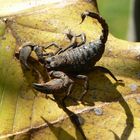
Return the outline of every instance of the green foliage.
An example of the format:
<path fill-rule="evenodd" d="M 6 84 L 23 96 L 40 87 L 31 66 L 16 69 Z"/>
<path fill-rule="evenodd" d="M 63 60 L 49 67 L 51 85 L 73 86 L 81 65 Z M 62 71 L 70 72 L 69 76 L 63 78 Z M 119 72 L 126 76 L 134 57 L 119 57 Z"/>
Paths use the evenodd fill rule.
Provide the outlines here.
<path fill-rule="evenodd" d="M 98 4 L 99 10 L 102 16 L 106 19 L 108 23 L 110 28 L 110 32 L 115 36 L 122 39 L 126 39 L 127 37 L 128 24 L 129 18 L 130 1 L 131 0 L 115 0 L 117 1 L 109 0 L 98 0 Z"/>

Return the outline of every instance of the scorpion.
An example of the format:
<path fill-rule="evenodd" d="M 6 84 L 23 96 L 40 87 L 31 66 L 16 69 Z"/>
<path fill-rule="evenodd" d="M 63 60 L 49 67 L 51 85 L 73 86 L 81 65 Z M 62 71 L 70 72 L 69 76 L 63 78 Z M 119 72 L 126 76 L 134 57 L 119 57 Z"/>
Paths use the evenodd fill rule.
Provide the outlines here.
<path fill-rule="evenodd" d="M 67 34 L 68 39 L 72 42 L 71 43 L 70 45 L 64 48 L 63 48 L 59 46 L 55 43 L 51 43 L 51 44 L 45 47 L 40 46 L 31 44 L 27 44 L 23 46 L 20 50 L 19 55 L 19 59 L 23 65 L 29 69 L 28 63 L 27 60 L 33 50 L 35 52 L 38 58 L 38 61 L 43 64 L 46 70 L 50 71 L 49 73 L 52 78 L 49 82 L 43 83 L 33 83 L 33 88 L 34 88 L 39 91 L 47 94 L 52 93 L 56 93 L 57 91 L 61 91 L 62 89 L 67 90 L 67 94 L 65 95 L 64 100 L 71 94 L 71 90 L 73 86 L 74 82 L 73 80 L 68 77 L 71 76 L 84 80 L 84 90 L 80 96 L 79 100 L 82 101 L 86 94 L 89 88 L 89 83 L 88 76 L 85 74 L 96 69 L 97 69 L 103 72 L 103 73 L 107 73 L 117 82 L 122 82 L 122 80 L 118 80 L 113 74 L 111 71 L 104 67 L 100 66 L 95 66 L 96 62 L 100 60 L 104 52 L 105 48 L 105 44 L 107 40 L 108 36 L 108 26 L 106 22 L 99 14 L 88 11 L 86 11 L 81 14 L 81 18 L 82 20 L 80 24 L 84 21 L 86 17 L 90 17 L 97 20 L 100 24 L 102 28 L 102 33 L 99 38 L 97 40 L 86 43 L 86 36 L 84 33 L 77 35 L 73 34 L 70 30 Z M 47 53 L 43 50 L 49 48 L 50 46 L 54 46 L 58 48 L 58 50 L 54 54 L 50 53 Z M 81 39 L 81 43 L 76 40 L 79 36 Z"/>

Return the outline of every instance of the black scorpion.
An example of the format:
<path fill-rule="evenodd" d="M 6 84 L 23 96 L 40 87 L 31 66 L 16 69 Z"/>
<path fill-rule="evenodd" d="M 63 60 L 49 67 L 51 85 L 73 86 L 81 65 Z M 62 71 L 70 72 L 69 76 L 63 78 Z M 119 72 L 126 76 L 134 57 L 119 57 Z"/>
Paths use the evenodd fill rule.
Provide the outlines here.
<path fill-rule="evenodd" d="M 85 74 L 95 69 L 98 69 L 105 73 L 107 73 L 117 82 L 121 82 L 121 80 L 117 80 L 110 70 L 106 68 L 99 66 L 95 66 L 96 62 L 99 61 L 103 54 L 105 49 L 105 44 L 107 40 L 108 36 L 108 26 L 104 19 L 99 15 L 95 13 L 87 11 L 86 11 L 81 14 L 82 19 L 81 24 L 84 20 L 88 16 L 97 20 L 101 24 L 102 28 L 102 33 L 100 36 L 100 38 L 94 41 L 90 42 L 86 44 L 86 37 L 84 33 L 83 33 L 79 35 L 74 35 L 70 30 L 68 34 L 67 32 L 67 36 L 71 41 L 72 43 L 67 47 L 63 49 L 56 44 L 52 43 L 46 47 L 44 47 L 36 45 L 28 44 L 24 45 L 20 51 L 19 56 L 20 61 L 28 68 L 27 60 L 33 50 L 37 54 L 39 62 L 43 64 L 44 64 L 45 68 L 50 71 L 51 77 L 52 75 L 54 79 L 50 80 L 50 81 L 43 84 L 35 83 L 33 83 L 33 87 L 37 90 L 47 94 L 56 92 L 59 90 L 64 89 L 68 89 L 67 95 L 63 98 L 65 99 L 71 92 L 72 87 L 73 85 L 73 81 L 66 75 L 71 75 L 78 78 L 85 80 L 84 86 L 84 90 L 80 97 L 81 102 L 83 98 L 84 97 L 88 90 L 88 78 Z M 44 50 L 53 45 L 59 48 L 57 52 L 53 54 L 47 53 L 46 54 Z M 80 43 L 76 40 L 79 36 L 80 37 L 82 41 Z"/>

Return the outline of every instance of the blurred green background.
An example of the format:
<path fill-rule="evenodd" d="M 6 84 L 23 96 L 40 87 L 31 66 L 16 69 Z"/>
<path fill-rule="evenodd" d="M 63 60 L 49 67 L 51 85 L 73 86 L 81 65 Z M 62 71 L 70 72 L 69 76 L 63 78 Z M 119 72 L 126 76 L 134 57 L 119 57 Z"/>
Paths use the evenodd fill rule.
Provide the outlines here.
<path fill-rule="evenodd" d="M 119 38 L 128 40 L 127 39 L 128 27 L 129 23 L 130 7 L 130 0 L 97 0 L 98 4 L 98 6 L 100 13 L 106 20 L 109 25 L 109 29 L 111 34 L 112 34 L 116 37 Z"/>

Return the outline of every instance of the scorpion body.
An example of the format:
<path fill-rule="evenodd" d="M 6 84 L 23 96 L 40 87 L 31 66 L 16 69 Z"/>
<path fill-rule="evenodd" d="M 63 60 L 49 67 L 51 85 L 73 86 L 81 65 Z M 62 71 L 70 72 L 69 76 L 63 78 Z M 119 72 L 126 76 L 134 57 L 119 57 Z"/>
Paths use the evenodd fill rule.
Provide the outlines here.
<path fill-rule="evenodd" d="M 85 81 L 84 86 L 84 90 L 80 98 L 80 100 L 82 100 L 88 90 L 88 78 L 86 75 L 82 75 L 94 69 L 98 69 L 105 73 L 106 73 L 110 74 L 113 79 L 117 82 L 122 80 L 117 80 L 115 76 L 106 68 L 99 66 L 95 66 L 96 62 L 99 61 L 103 54 L 105 49 L 105 44 L 107 40 L 108 34 L 108 26 L 104 19 L 99 15 L 98 14 L 87 11 L 80 15 L 82 19 L 81 24 L 87 16 L 91 17 L 98 20 L 98 21 L 101 25 L 102 29 L 102 33 L 98 39 L 94 41 L 87 43 L 86 44 L 86 39 L 85 34 L 81 34 L 76 36 L 71 33 L 68 33 L 67 36 L 72 42 L 73 40 L 72 44 L 67 47 L 63 49 L 54 43 L 50 44 L 49 46 L 45 47 L 45 49 L 53 45 L 59 48 L 59 49 L 56 53 L 52 55 L 44 53 L 44 48 L 40 46 L 34 45 L 29 44 L 24 46 L 20 51 L 19 56 L 20 61 L 28 68 L 27 60 L 29 56 L 33 50 L 35 51 L 39 59 L 39 62 L 45 65 L 46 69 L 50 71 L 54 70 L 54 73 L 58 73 L 56 72 L 59 71 L 59 76 L 54 74 L 53 77 L 55 78 L 50 81 L 43 84 L 39 84 L 35 83 L 34 82 L 33 87 L 37 90 L 48 94 L 48 92 L 55 91 L 68 88 L 68 92 L 66 96 L 64 99 L 71 93 L 71 89 L 73 84 L 73 81 L 66 76 L 65 73 L 68 75 L 73 75 L 73 76 L 84 80 Z M 76 40 L 77 37 L 81 37 L 82 41 L 78 44 Z"/>
<path fill-rule="evenodd" d="M 74 48 L 63 52 L 58 55 L 53 56 L 49 58 L 47 58 L 47 62 L 46 67 L 47 69 L 60 70 L 65 72 L 68 73 L 80 74 L 82 71 L 82 73 L 92 69 L 92 65 L 93 67 L 100 58 L 101 58 L 105 48 L 105 44 L 107 40 L 108 32 L 108 26 L 103 18 L 97 14 L 89 12 L 85 12 L 82 16 L 83 21 L 86 15 L 87 17 L 87 15 L 98 20 L 101 25 L 103 29 L 102 30 L 102 34 L 98 40 L 90 42 L 91 43 L 80 45 L 82 46 L 76 47 Z"/>

